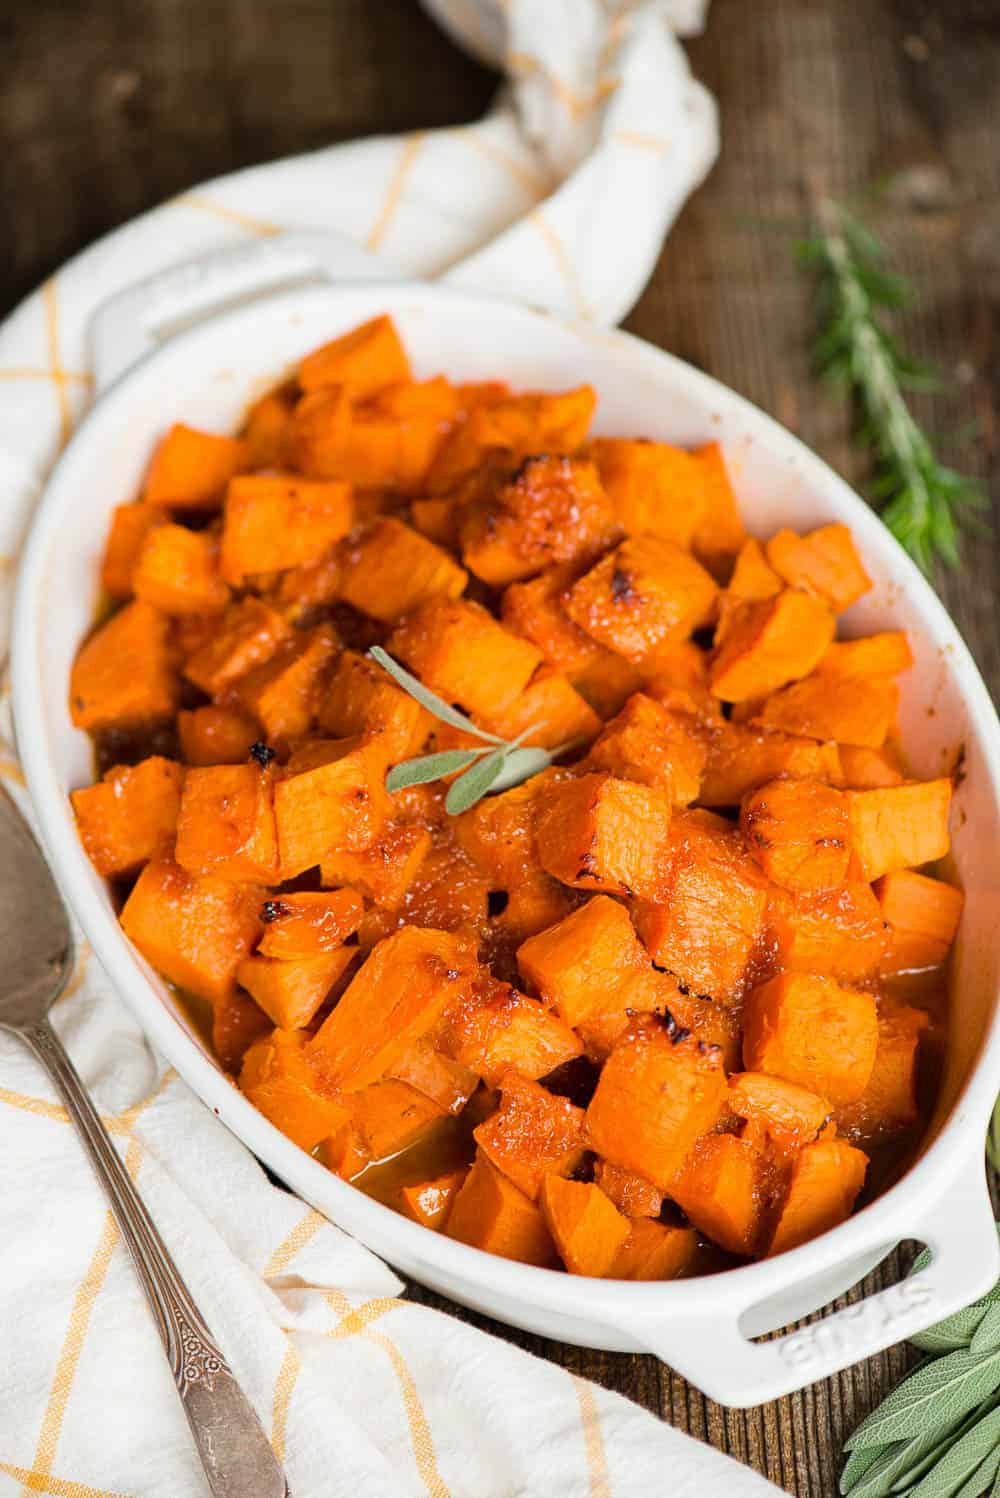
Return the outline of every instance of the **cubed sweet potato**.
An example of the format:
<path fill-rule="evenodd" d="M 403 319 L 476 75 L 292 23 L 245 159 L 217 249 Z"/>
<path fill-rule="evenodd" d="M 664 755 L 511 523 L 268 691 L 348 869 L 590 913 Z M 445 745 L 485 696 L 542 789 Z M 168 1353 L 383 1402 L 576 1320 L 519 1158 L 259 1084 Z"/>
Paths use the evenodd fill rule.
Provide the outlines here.
<path fill-rule="evenodd" d="M 525 745 L 554 749 L 571 744 L 580 749 L 600 732 L 601 721 L 589 704 L 564 675 L 543 666 L 536 672 L 523 693 L 501 712 L 478 717 L 479 725 L 488 731 L 509 740 L 525 735 L 522 741 Z"/>
<path fill-rule="evenodd" d="M 824 598 L 837 614 L 842 612 L 871 588 L 872 584 L 858 554 L 849 528 L 842 524 L 829 524 L 802 536 L 789 529 L 780 530 L 768 541 L 766 550 L 769 563 L 790 586 L 815 593 Z"/>
<path fill-rule="evenodd" d="M 219 574 L 217 539 L 208 531 L 194 531 L 182 525 L 170 523 L 151 528 L 147 533 L 137 556 L 132 582 L 136 597 L 167 614 L 204 616 L 224 612 L 230 596 L 229 590 Z"/>
<path fill-rule="evenodd" d="M 472 808 L 454 819 L 454 833 L 460 846 L 489 879 L 490 889 L 511 891 L 520 885 L 544 875 L 538 855 L 535 836 L 536 815 L 542 802 L 569 775 L 562 769 L 549 769 L 502 793 L 484 798 Z"/>
<path fill-rule="evenodd" d="M 323 385 L 346 386 L 353 400 L 364 400 L 388 386 L 410 378 L 409 361 L 392 318 L 383 314 L 360 325 L 321 346 L 301 360 L 298 370 L 298 380 L 302 389 L 307 391 Z"/>
<path fill-rule="evenodd" d="M 126 934 L 152 966 L 179 987 L 216 1005 L 235 993 L 237 968 L 254 947 L 260 932 L 259 908 L 263 897 L 261 889 L 216 878 L 195 878 L 174 862 L 151 861 L 141 873 L 121 913 L 120 921 Z"/>
<path fill-rule="evenodd" d="M 651 696 L 638 692 L 630 697 L 618 715 L 608 723 L 592 746 L 587 758 L 588 764 L 617 776 L 668 790 L 675 805 L 686 806 L 698 797 L 707 751 L 691 720 L 681 713 L 672 713 Z"/>
<path fill-rule="evenodd" d="M 814 1141 L 828 1122 L 833 1111 L 831 1103 L 825 1098 L 784 1078 L 759 1071 L 744 1071 L 730 1076 L 728 1106 L 738 1117 L 760 1128 L 770 1145 L 781 1153 L 787 1153 Z"/>
<path fill-rule="evenodd" d="M 792 684 L 768 697 L 751 721 L 757 726 L 794 735 L 876 749 L 881 747 L 895 724 L 899 695 L 895 683 L 888 679 L 870 680 L 815 674 L 806 679 Z"/>
<path fill-rule="evenodd" d="M 859 877 L 870 882 L 892 871 L 924 865 L 945 856 L 950 846 L 949 823 L 952 783 L 947 777 L 929 781 L 871 790 L 851 790 L 847 792 L 853 852 Z"/>
<path fill-rule="evenodd" d="M 772 597 L 738 604 L 728 618 L 725 634 L 710 666 L 710 686 L 714 694 L 724 701 L 741 702 L 764 696 L 810 674 L 832 641 L 836 621 L 828 604 L 817 596 L 788 587 Z"/>
<path fill-rule="evenodd" d="M 626 1009 L 650 967 L 649 958 L 637 937 L 626 908 L 606 895 L 597 895 L 551 928 L 532 936 L 519 947 L 517 955 L 519 969 L 526 979 L 573 1029 L 595 1011 L 611 1007 Z"/>
<path fill-rule="evenodd" d="M 749 1257 L 755 1253 L 764 1227 L 764 1213 L 767 1201 L 768 1171 L 766 1157 L 748 1141 L 731 1134 L 710 1134 L 698 1141 L 669 1188 L 669 1193 L 698 1230 L 728 1252 Z"/>
<path fill-rule="evenodd" d="M 132 728 L 155 723 L 172 716 L 180 692 L 169 637 L 169 624 L 165 615 L 138 599 L 118 611 L 89 638 L 78 653 L 72 667 L 70 683 L 70 708 L 74 726 L 92 732 Z"/>
<path fill-rule="evenodd" d="M 289 433 L 289 450 L 296 468 L 307 475 L 350 482 L 359 490 L 410 490 L 422 484 L 446 433 L 439 419 L 433 414 L 390 415 L 373 403 L 353 404 L 345 386 L 324 385 L 306 393 L 295 407 Z"/>
<path fill-rule="evenodd" d="M 429 599 L 457 599 L 466 586 L 467 574 L 444 550 L 398 519 L 388 515 L 341 547 L 341 596 L 358 610 L 390 624 Z"/>
<path fill-rule="evenodd" d="M 805 1146 L 794 1160 L 789 1185 L 767 1251 L 768 1257 L 799 1246 L 846 1220 L 850 1214 L 864 1181 L 868 1163 L 867 1156 L 842 1139 L 833 1138 Z"/>
<path fill-rule="evenodd" d="M 333 889 L 321 892 L 305 891 L 276 894 L 263 902 L 259 913 L 264 929 L 258 948 L 260 955 L 288 960 L 313 957 L 334 951 L 356 930 L 363 913 L 363 900 L 351 889 Z"/>
<path fill-rule="evenodd" d="M 411 1146 L 443 1123 L 447 1115 L 435 1102 L 405 1082 L 397 1079 L 385 1079 L 366 1086 L 351 1095 L 351 1117 L 365 1151 L 372 1161 L 384 1160 Z"/>
<path fill-rule="evenodd" d="M 403 1185 L 399 1190 L 398 1205 L 403 1215 L 424 1226 L 436 1231 L 443 1229 L 455 1198 L 464 1182 L 468 1172 L 465 1167 L 459 1167 L 414 1184 Z"/>
<path fill-rule="evenodd" d="M 394 631 L 387 644 L 388 652 L 403 661 L 432 690 L 476 715 L 505 711 L 525 689 L 542 659 L 540 650 L 504 629 L 481 605 L 464 599 L 449 600 L 436 598 L 419 605 Z"/>
<path fill-rule="evenodd" d="M 583 1130 L 584 1112 L 568 1100 L 550 1093 L 536 1082 L 511 1069 L 500 1080 L 500 1101 L 497 1110 L 473 1131 L 480 1151 L 532 1200 L 538 1200 L 544 1179 L 550 1174 L 568 1176 L 582 1161 L 586 1148 Z"/>
<path fill-rule="evenodd" d="M 474 984 L 471 993 L 448 1012 L 439 1043 L 443 1051 L 481 1076 L 488 1087 L 497 1086 L 508 1067 L 514 1067 L 523 1075 L 532 1079 L 544 1077 L 561 1065 L 582 1054 L 583 1046 L 574 1031 L 539 1001 L 489 977 Z"/>
<path fill-rule="evenodd" d="M 156 448 L 144 483 L 143 500 L 150 505 L 179 510 L 217 508 L 221 505 L 226 486 L 232 477 L 247 468 L 249 457 L 248 447 L 241 439 L 202 432 L 178 422 L 169 429 Z"/>
<path fill-rule="evenodd" d="M 113 513 L 102 563 L 101 576 L 102 587 L 112 598 L 124 600 L 132 595 L 136 563 L 149 531 L 167 522 L 164 512 L 152 505 L 140 503 L 130 503 L 117 506 Z"/>
<path fill-rule="evenodd" d="M 850 857 L 849 820 L 844 792 L 818 781 L 785 779 L 769 782 L 745 796 L 742 806 L 740 824 L 748 849 L 769 879 L 792 892 L 836 888 L 846 882 Z"/>
<path fill-rule="evenodd" d="M 706 758 L 698 799 L 706 807 L 738 806 L 746 793 L 765 783 L 783 776 L 840 784 L 842 775 L 840 754 L 836 745 L 753 728 L 720 718 L 709 723 L 702 722 L 700 730 L 706 749 Z"/>
<path fill-rule="evenodd" d="M 745 533 L 723 450 L 719 443 L 713 442 L 698 448 L 693 455 L 701 466 L 705 507 L 692 539 L 694 553 L 714 572 L 725 566 L 730 558 L 738 552 Z"/>
<path fill-rule="evenodd" d="M 428 487 L 437 494 L 451 488 L 457 479 L 479 466 L 490 454 L 500 450 L 515 461 L 537 453 L 574 453 L 584 441 L 596 402 L 596 393 L 589 385 L 562 392 L 527 392 L 474 403 L 437 454 L 428 479 Z"/>
<path fill-rule="evenodd" d="M 727 1087 L 720 1051 L 653 1020 L 639 1021 L 614 1049 L 604 1066 L 586 1114 L 586 1130 L 593 1150 L 612 1163 L 641 1174 L 663 1190 L 668 1188 L 697 1138 L 715 1126 L 724 1105 Z"/>
<path fill-rule="evenodd" d="M 275 787 L 274 800 L 281 878 L 290 879 L 321 863 L 333 851 L 361 852 L 372 845 L 382 832 L 389 818 L 389 799 L 384 787 L 386 759 L 379 743 L 349 739 L 314 743 L 311 763 L 293 757 Z"/>
<path fill-rule="evenodd" d="M 561 1259 L 569 1273 L 599 1277 L 609 1274 L 630 1232 L 630 1222 L 615 1207 L 596 1184 L 567 1180 L 555 1175 L 547 1175 L 541 1188 L 541 1203 L 546 1222 Z"/>
<path fill-rule="evenodd" d="M 897 870 L 883 876 L 875 886 L 883 918 L 889 929 L 887 951 L 883 963 L 883 972 L 898 972 L 933 967 L 944 962 L 958 927 L 964 900 L 962 891 L 953 886 L 909 870 Z"/>
<path fill-rule="evenodd" d="M 431 848 L 431 832 L 425 827 L 405 826 L 389 821 L 370 848 L 357 852 L 335 847 L 323 856 L 321 863 L 321 878 L 324 885 L 350 885 L 384 910 L 397 910 L 401 906 Z"/>
<path fill-rule="evenodd" d="M 674 543 L 650 534 L 626 539 L 566 591 L 563 602 L 568 616 L 598 642 L 639 665 L 655 659 L 658 648 L 689 635 L 693 630 L 711 619 L 718 588 L 709 573 L 687 552 Z"/>
<path fill-rule="evenodd" d="M 838 746 L 841 766 L 841 782 L 845 787 L 855 789 L 878 789 L 902 784 L 904 777 L 898 752 L 890 742 L 878 749 L 874 749 L 847 745 Z"/>
<path fill-rule="evenodd" d="M 670 1225 L 643 1218 L 636 1218 L 631 1221 L 629 1234 L 608 1273 L 607 1278 L 638 1281 L 670 1280 L 679 1277 L 693 1262 L 697 1249 L 697 1236 L 692 1228 Z"/>
<path fill-rule="evenodd" d="M 868 884 L 851 882 L 839 889 L 793 896 L 779 889 L 771 890 L 766 917 L 766 943 L 776 967 L 806 973 L 822 973 L 846 982 L 869 979 L 877 974 L 885 952 L 886 932 L 877 900 Z"/>
<path fill-rule="evenodd" d="M 658 535 L 688 549 L 704 518 L 707 505 L 705 466 L 696 456 L 671 444 L 649 440 L 599 437 L 591 441 L 586 451 L 596 467 L 619 524 L 628 534 L 649 533 Z"/>
<path fill-rule="evenodd" d="M 390 763 L 418 754 L 435 722 L 424 707 L 395 684 L 383 669 L 370 659 L 353 651 L 344 651 L 340 657 L 319 709 L 319 727 L 337 737 L 349 737 L 367 732 L 378 734 L 389 756 Z"/>
<path fill-rule="evenodd" d="M 279 649 L 269 661 L 242 676 L 236 686 L 236 694 L 241 704 L 259 723 L 267 742 L 284 750 L 294 742 L 305 737 L 314 725 L 332 664 L 339 649 L 338 637 L 330 625 L 321 625 L 309 632 L 300 632 L 298 637 Z"/>
<path fill-rule="evenodd" d="M 445 1113 L 455 1117 L 461 1113 L 479 1085 L 479 1077 L 475 1072 L 442 1053 L 429 1037 L 414 1041 L 393 1063 L 388 1073 L 389 1077 L 405 1082 L 430 1099 Z"/>
<path fill-rule="evenodd" d="M 211 637 L 185 661 L 184 675 L 210 696 L 218 695 L 252 669 L 269 661 L 282 643 L 291 638 L 291 627 L 280 613 L 259 599 L 249 596 L 231 605 L 213 628 Z"/>
<path fill-rule="evenodd" d="M 720 647 L 741 604 L 769 599 L 780 593 L 785 585 L 767 561 L 761 543 L 754 538 L 747 538 L 743 543 L 736 558 L 732 573 L 725 588 L 719 596 L 719 614 L 714 641 L 716 647 Z"/>
<path fill-rule="evenodd" d="M 662 789 L 622 779 L 601 771 L 556 784 L 540 806 L 536 821 L 537 853 L 544 869 L 554 877 L 574 887 L 653 899 L 660 897 L 666 876 L 672 805 L 672 797 Z"/>
<path fill-rule="evenodd" d="M 267 392 L 251 404 L 247 411 L 241 435 L 246 445 L 248 456 L 247 467 L 251 469 L 282 468 L 286 458 L 286 447 L 290 420 L 295 398 L 295 388 L 289 381 L 282 386 Z"/>
<path fill-rule="evenodd" d="M 883 1010 L 879 1017 L 878 1045 L 874 1067 L 861 1099 L 838 1109 L 836 1117 L 838 1131 L 866 1147 L 915 1125 L 919 1116 L 918 1090 L 921 1037 L 930 1026 L 930 1017 L 926 1011 L 909 1006 L 899 1005 Z"/>
<path fill-rule="evenodd" d="M 240 1089 L 260 1112 L 285 1135 L 309 1152 L 347 1121 L 348 1113 L 343 1101 L 334 1094 L 309 1050 L 307 1032 L 275 1029 L 270 1035 L 251 1046 L 244 1057 L 239 1079 Z"/>
<path fill-rule="evenodd" d="M 342 947 L 307 957 L 283 959 L 257 955 L 244 959 L 237 971 L 237 979 L 280 1030 L 293 1030 L 307 1027 L 356 953 L 354 948 Z"/>
<path fill-rule="evenodd" d="M 483 1154 L 479 1154 L 453 1203 L 444 1229 L 449 1237 L 505 1258 L 544 1267 L 552 1267 L 557 1263 L 555 1248 L 541 1208 L 521 1192 L 515 1184 L 492 1165 Z"/>
<path fill-rule="evenodd" d="M 593 462 L 562 456 L 542 455 L 526 459 L 508 479 L 499 481 L 492 492 L 473 500 L 462 509 L 459 533 L 463 562 L 474 575 L 496 587 L 539 573 L 549 565 L 592 557 L 619 532 L 614 508 L 605 492 Z"/>
<path fill-rule="evenodd" d="M 643 686 L 643 692 L 672 711 L 698 717 L 706 716 L 715 717 L 720 715 L 719 702 L 708 692 L 708 652 L 691 640 L 679 640 L 659 648 L 656 655 L 654 673 L 649 675 Z"/>
<path fill-rule="evenodd" d="M 251 1046 L 272 1032 L 272 1023 L 262 1009 L 244 992 L 238 990 L 213 1006 L 211 1020 L 211 1041 L 214 1052 L 224 1070 L 234 1076 L 238 1076 L 244 1057 Z"/>
<path fill-rule="evenodd" d="M 600 1159 L 595 1165 L 594 1176 L 595 1182 L 621 1213 L 628 1218 L 658 1218 L 663 1202 L 663 1193 L 651 1182 L 634 1172 Z"/>
<path fill-rule="evenodd" d="M 884 678 L 894 678 L 906 672 L 913 664 L 913 654 L 906 634 L 902 631 L 889 631 L 851 640 L 833 641 L 816 668 L 817 674 L 831 678 L 869 681 Z"/>
<path fill-rule="evenodd" d="M 277 572 L 317 560 L 349 531 L 355 517 L 350 486 L 340 481 L 309 480 L 286 474 L 253 474 L 235 477 L 227 488 L 221 544 L 220 567 L 224 581 L 237 588 L 251 575 Z"/>
<path fill-rule="evenodd" d="M 252 745 L 259 740 L 260 730 L 253 718 L 235 707 L 210 704 L 188 711 L 180 711 L 177 716 L 177 728 L 183 759 L 188 765 L 201 766 L 241 763 L 247 759 Z"/>
<path fill-rule="evenodd" d="M 321 1055 L 335 1084 L 347 1090 L 357 1089 L 382 1078 L 395 1059 L 437 1024 L 446 1009 L 469 991 L 476 969 L 475 956 L 461 939 L 447 933 L 408 926 L 376 945 L 315 1037 L 313 1048 Z"/>
<path fill-rule="evenodd" d="M 747 1069 L 769 1072 L 799 1084 L 838 1105 L 854 1102 L 864 1093 L 874 1066 L 879 1027 L 873 995 L 844 987 L 832 979 L 797 973 L 784 973 L 751 990 L 744 1012 L 744 1062 Z"/>
<path fill-rule="evenodd" d="M 254 763 L 242 765 L 222 765 L 189 769 L 186 775 L 177 827 L 176 860 L 189 874 L 260 883 L 272 882 L 278 875 L 278 849 L 275 823 L 273 774 Z"/>
<path fill-rule="evenodd" d="M 97 872 L 107 879 L 132 875 L 150 860 L 168 856 L 172 850 L 179 813 L 184 770 L 177 762 L 154 755 L 133 766 L 116 766 L 108 770 L 100 782 L 70 793 L 80 839 Z"/>
<path fill-rule="evenodd" d="M 702 814 L 686 813 L 675 817 L 669 852 L 669 873 L 655 902 L 639 900 L 632 909 L 637 929 L 655 963 L 670 970 L 685 985 L 725 1006 L 742 997 L 753 955 L 763 932 L 767 895 L 765 882 L 735 829 L 706 822 Z"/>

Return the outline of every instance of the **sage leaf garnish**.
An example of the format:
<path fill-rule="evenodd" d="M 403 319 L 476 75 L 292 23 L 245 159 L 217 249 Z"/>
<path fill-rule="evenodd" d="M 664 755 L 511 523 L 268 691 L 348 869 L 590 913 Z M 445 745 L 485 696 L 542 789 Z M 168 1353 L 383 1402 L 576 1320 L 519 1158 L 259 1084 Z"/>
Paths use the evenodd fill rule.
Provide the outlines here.
<path fill-rule="evenodd" d="M 389 793 L 419 784 L 424 784 L 464 771 L 450 786 L 445 801 L 445 810 L 451 815 L 458 815 L 472 807 L 489 791 L 506 790 L 538 774 L 575 746 L 570 742 L 549 750 L 533 746 L 524 748 L 524 741 L 545 725 L 535 722 L 510 741 L 482 730 L 463 714 L 429 689 L 380 647 L 373 647 L 368 654 L 404 691 L 441 721 L 484 741 L 484 748 L 446 750 L 401 762 L 389 771 L 385 784 Z"/>

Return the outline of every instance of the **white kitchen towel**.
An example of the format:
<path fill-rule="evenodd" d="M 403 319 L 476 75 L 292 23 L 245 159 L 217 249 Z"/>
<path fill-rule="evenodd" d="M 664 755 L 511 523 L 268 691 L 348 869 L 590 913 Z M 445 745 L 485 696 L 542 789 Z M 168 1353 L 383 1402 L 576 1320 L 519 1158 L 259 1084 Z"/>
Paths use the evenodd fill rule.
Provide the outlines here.
<path fill-rule="evenodd" d="M 692 79 L 674 33 L 701 21 L 702 0 L 636 3 L 590 0 L 436 0 L 432 8 L 457 36 L 501 62 L 511 80 L 494 111 L 475 127 L 360 142 L 237 174 L 186 194 L 110 236 L 65 266 L 0 327 L 0 586 L 8 592 L 38 486 L 92 394 L 85 335 L 94 307 L 138 278 L 207 249 L 288 229 L 338 229 L 407 273 L 504 293 L 567 315 L 616 321 L 640 293 L 671 220 L 716 153 L 713 103 Z M 294 1498 L 423 1494 L 475 1498 L 696 1495 L 748 1498 L 776 1491 L 766 1482 L 617 1397 L 451 1317 L 399 1300 L 400 1282 L 378 1259 L 292 1196 L 271 1186 L 255 1161 L 154 1053 L 80 939 L 78 969 L 53 1016 L 162 1232 L 285 1464 Z M 0 1035 L 0 1199 L 0 1494 L 48 1493 L 73 1498 L 201 1498 L 205 1484 L 136 1278 L 67 1118 L 35 1061 L 14 1039 Z M 25 805 L 5 690 L 0 723 L 0 775 Z"/>

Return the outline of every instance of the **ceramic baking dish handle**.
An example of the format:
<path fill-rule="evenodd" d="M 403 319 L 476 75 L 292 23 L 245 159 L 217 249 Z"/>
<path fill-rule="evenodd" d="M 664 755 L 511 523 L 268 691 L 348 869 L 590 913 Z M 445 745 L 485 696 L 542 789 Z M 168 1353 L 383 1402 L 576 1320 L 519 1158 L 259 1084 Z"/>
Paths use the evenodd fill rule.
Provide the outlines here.
<path fill-rule="evenodd" d="M 752 1324 L 754 1301 L 741 1306 L 731 1292 L 702 1311 L 700 1295 L 695 1309 L 639 1318 L 627 1328 L 642 1343 L 718 1403 L 744 1408 L 779 1398 L 875 1354 L 931 1326 L 982 1295 L 995 1283 L 1000 1265 L 1000 1246 L 980 1157 L 953 1182 L 945 1198 L 936 1197 L 920 1220 L 910 1207 L 898 1223 L 898 1240 L 916 1237 L 930 1248 L 932 1259 L 926 1268 L 896 1285 L 769 1342 L 752 1342 L 741 1330 L 741 1322 Z M 784 1282 L 776 1280 L 774 1293 L 797 1293 L 793 1269 Z"/>
<path fill-rule="evenodd" d="M 398 278 L 398 271 L 335 233 L 281 233 L 249 243 L 222 249 L 173 265 L 131 286 L 103 303 L 92 317 L 90 327 L 90 357 L 97 390 L 101 391 L 166 339 L 212 313 L 273 292 L 317 281 L 367 281 Z"/>

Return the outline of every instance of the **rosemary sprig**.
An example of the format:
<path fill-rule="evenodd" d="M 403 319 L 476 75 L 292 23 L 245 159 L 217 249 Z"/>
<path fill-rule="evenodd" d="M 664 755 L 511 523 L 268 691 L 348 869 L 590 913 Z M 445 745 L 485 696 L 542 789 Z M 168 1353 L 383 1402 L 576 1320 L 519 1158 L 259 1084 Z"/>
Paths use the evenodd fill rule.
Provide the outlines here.
<path fill-rule="evenodd" d="M 572 746 L 567 743 L 551 750 L 524 745 L 524 740 L 545 725 L 536 722 L 511 741 L 487 732 L 428 688 L 383 649 L 375 645 L 368 655 L 407 693 L 441 721 L 481 740 L 483 747 L 463 750 L 447 750 L 402 762 L 391 769 L 386 779 L 386 790 L 393 792 L 418 784 L 424 784 L 463 771 L 451 784 L 445 800 L 446 812 L 455 816 L 475 805 L 488 791 L 497 792 L 519 784 L 545 769 Z"/>
<path fill-rule="evenodd" d="M 985 502 L 979 486 L 938 461 L 929 435 L 921 428 L 908 407 L 904 391 L 933 388 L 935 382 L 927 369 L 906 355 L 884 325 L 883 312 L 901 307 L 910 295 L 907 283 L 887 269 L 882 242 L 837 204 L 823 197 L 816 208 L 816 233 L 798 247 L 800 258 L 818 272 L 818 314 L 821 331 L 816 346 L 817 363 L 824 374 L 856 403 L 860 418 L 858 435 L 873 451 L 876 466 L 870 490 L 885 523 L 925 573 L 930 571 L 936 560 L 957 564 L 961 526 Z"/>
<path fill-rule="evenodd" d="M 910 1340 L 927 1356 L 869 1416 L 844 1444 L 850 1454 L 841 1477 L 840 1492 L 854 1498 L 888 1498 L 889 1494 L 912 1498 L 971 1498 L 1000 1494 L 1000 1282 L 985 1297 Z M 926 1250 L 914 1262 L 912 1273 L 925 1267 L 929 1256 Z"/>

